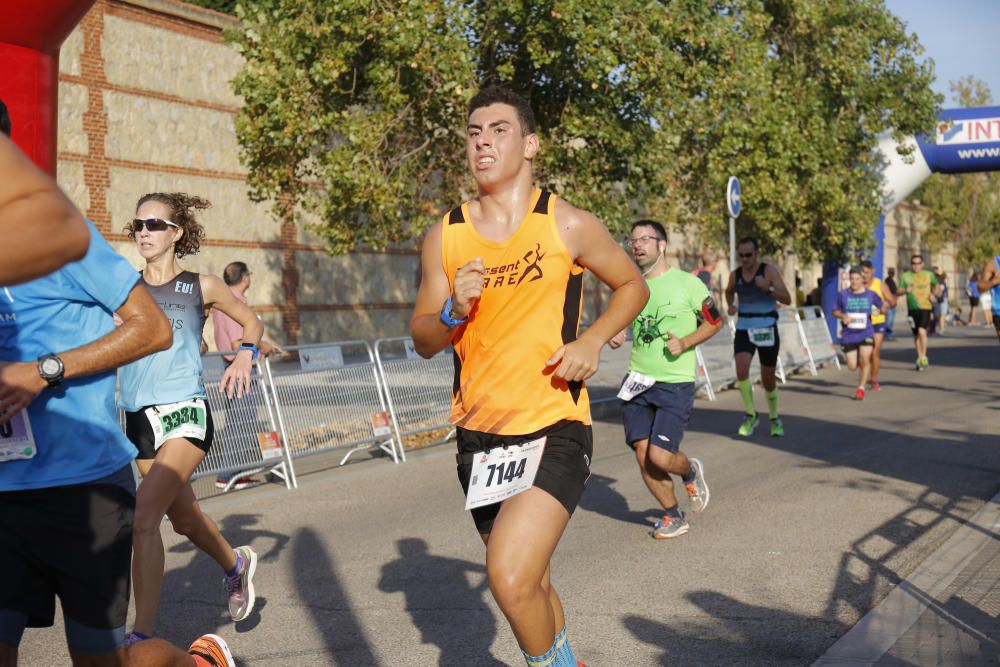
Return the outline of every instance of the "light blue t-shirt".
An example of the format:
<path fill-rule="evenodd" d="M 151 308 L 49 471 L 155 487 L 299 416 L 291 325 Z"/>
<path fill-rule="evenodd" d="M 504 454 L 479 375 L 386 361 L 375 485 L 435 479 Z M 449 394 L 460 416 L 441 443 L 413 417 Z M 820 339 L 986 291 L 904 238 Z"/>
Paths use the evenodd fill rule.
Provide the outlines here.
<path fill-rule="evenodd" d="M 34 363 L 40 356 L 50 353 L 59 354 L 95 341 L 114 330 L 112 313 L 124 303 L 138 279 L 135 269 L 105 241 L 89 220 L 90 244 L 85 257 L 41 278 L 15 286 L 0 287 L 0 361 Z M 114 402 L 116 374 L 112 371 L 65 380 L 59 387 L 43 389 L 26 410 L 36 449 L 35 458 L 0 461 L 0 491 L 52 487 L 90 482 L 109 476 L 128 464 L 138 453 L 122 432 Z"/>

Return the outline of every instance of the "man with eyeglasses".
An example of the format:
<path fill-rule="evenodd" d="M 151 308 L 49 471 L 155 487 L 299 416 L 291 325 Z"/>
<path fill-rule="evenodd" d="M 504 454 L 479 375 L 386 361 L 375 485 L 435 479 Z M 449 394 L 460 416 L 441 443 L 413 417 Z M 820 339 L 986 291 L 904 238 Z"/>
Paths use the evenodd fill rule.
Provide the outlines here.
<path fill-rule="evenodd" d="M 695 347 L 716 334 L 722 327 L 721 314 L 705 283 L 698 276 L 667 265 L 664 255 L 667 244 L 664 225 L 654 220 L 639 220 L 633 224 L 628 245 L 649 287 L 651 297 L 632 325 L 633 340 L 628 373 L 620 391 L 626 444 L 634 450 L 644 483 L 663 509 L 663 516 L 654 526 L 652 536 L 657 540 L 677 538 L 689 532 L 689 524 L 676 499 L 671 474 L 682 478 L 693 511 L 704 511 L 710 497 L 701 460 L 687 456 L 680 448 L 694 403 L 696 364 Z M 624 329 L 608 342 L 615 349 L 624 343 L 627 334 Z"/>
<path fill-rule="evenodd" d="M 760 354 L 761 383 L 764 388 L 769 410 L 771 437 L 780 437 L 784 435 L 783 423 L 778 414 L 778 391 L 776 381 L 776 369 L 780 348 L 780 339 L 777 324 L 777 302 L 790 306 L 791 296 L 783 282 L 779 271 L 773 266 L 760 261 L 758 244 L 755 238 L 745 237 L 737 244 L 740 269 L 731 273 L 726 292 L 729 316 L 738 315 L 734 341 L 734 348 L 738 386 L 747 414 L 737 430 L 740 436 L 749 437 L 760 421 L 755 409 L 749 373 L 753 355 Z"/>
<path fill-rule="evenodd" d="M 918 253 L 911 256 L 911 270 L 902 273 L 899 285 L 899 292 L 906 295 L 908 312 L 917 358 L 914 366 L 917 371 L 924 371 L 929 365 L 927 349 L 928 330 L 938 281 L 934 273 L 924 268 L 924 257 Z"/>

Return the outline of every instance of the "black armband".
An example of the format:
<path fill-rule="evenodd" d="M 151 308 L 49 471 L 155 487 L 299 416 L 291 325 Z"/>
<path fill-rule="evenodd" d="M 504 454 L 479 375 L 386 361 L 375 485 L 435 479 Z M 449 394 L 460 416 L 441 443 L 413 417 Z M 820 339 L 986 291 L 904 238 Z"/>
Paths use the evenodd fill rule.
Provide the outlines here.
<path fill-rule="evenodd" d="M 722 322 L 721 314 L 716 305 L 713 298 L 709 296 L 705 298 L 702 304 L 701 314 L 705 321 L 706 321 L 713 325 L 717 325 Z"/>

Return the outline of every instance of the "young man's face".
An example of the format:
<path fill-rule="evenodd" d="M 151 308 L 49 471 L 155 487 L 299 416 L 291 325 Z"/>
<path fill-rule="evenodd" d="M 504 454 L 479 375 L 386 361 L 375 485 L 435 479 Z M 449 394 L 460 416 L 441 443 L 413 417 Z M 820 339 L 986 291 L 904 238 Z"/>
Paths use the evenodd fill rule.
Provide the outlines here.
<path fill-rule="evenodd" d="M 538 148 L 537 135 L 531 134 L 524 136 L 517 112 L 513 106 L 501 103 L 497 103 L 476 109 L 469 117 L 467 131 L 467 157 L 472 174 L 481 187 L 513 177 L 533 158 Z"/>
<path fill-rule="evenodd" d="M 850 279 L 850 286 L 853 291 L 860 291 L 864 286 L 864 275 L 861 273 L 855 273 L 851 272 L 849 277 Z"/>
<path fill-rule="evenodd" d="M 862 267 L 862 273 L 864 281 L 864 284 L 870 284 L 872 280 L 874 275 L 874 271 L 873 267 L 866 267 Z"/>

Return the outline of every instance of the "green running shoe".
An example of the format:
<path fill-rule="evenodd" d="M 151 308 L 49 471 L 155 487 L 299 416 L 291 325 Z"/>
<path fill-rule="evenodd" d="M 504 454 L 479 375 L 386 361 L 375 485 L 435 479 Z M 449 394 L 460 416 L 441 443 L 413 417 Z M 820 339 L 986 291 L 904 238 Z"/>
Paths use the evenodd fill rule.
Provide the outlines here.
<path fill-rule="evenodd" d="M 757 414 L 747 414 L 744 420 L 739 427 L 738 432 L 739 436 L 747 437 L 751 435 L 759 422 L 759 418 Z"/>
<path fill-rule="evenodd" d="M 770 435 L 773 437 L 783 437 L 785 433 L 784 432 L 783 423 L 780 417 L 776 417 L 770 420 Z"/>

